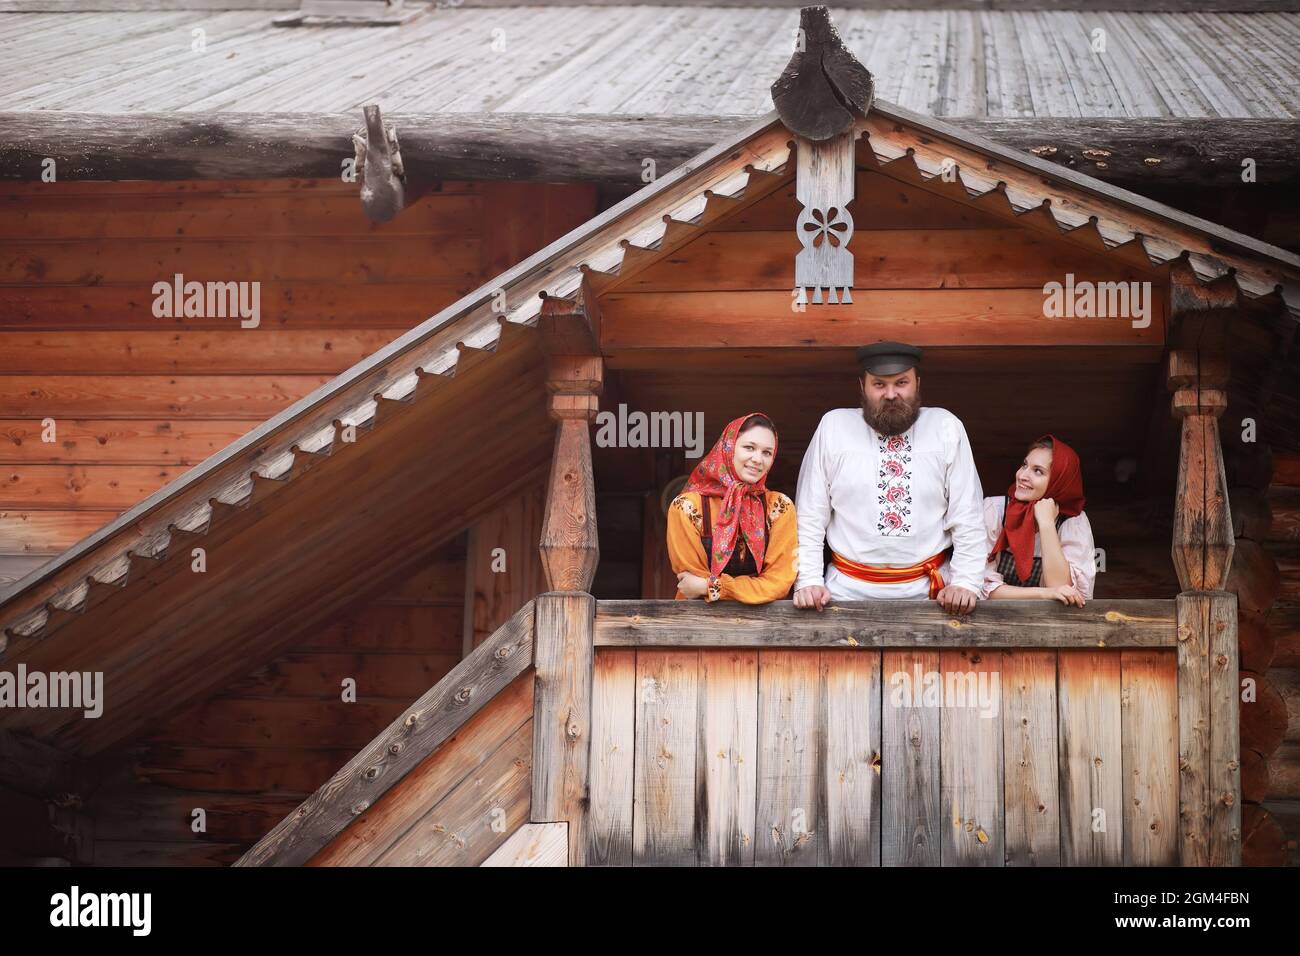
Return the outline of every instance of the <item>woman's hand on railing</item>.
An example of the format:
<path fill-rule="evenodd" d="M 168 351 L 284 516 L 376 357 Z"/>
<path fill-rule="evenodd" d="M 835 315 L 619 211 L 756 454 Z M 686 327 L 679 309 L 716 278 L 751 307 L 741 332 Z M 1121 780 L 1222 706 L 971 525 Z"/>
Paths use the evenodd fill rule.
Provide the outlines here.
<path fill-rule="evenodd" d="M 1061 586 L 1041 588 L 1045 597 L 1057 600 L 1067 605 L 1074 605 L 1080 607 L 1085 606 L 1086 600 L 1078 589 L 1072 585 L 1061 585 Z"/>
<path fill-rule="evenodd" d="M 687 571 L 678 572 L 678 588 L 685 598 L 691 599 L 703 597 L 707 593 L 708 583 L 707 579 Z"/>

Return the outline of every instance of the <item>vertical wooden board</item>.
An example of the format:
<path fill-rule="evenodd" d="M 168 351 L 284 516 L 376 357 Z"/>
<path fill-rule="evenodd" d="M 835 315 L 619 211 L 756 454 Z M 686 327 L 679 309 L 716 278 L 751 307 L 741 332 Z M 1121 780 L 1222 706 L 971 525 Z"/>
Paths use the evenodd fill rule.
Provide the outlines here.
<path fill-rule="evenodd" d="M 1057 700 L 1056 680 L 1057 656 L 1054 651 L 1017 651 L 1003 651 L 1002 692 L 1005 782 L 1006 864 L 1018 866 L 1060 865 L 1060 813 L 1058 787 Z"/>
<path fill-rule="evenodd" d="M 1178 646 L 1179 830 L 1180 864 L 1186 866 L 1209 866 L 1209 770 L 1210 756 L 1208 635 L 1209 597 L 1203 594 L 1181 593 L 1176 598 Z"/>
<path fill-rule="evenodd" d="M 1123 780 L 1123 864 L 1138 866 L 1176 866 L 1178 854 L 1177 800 L 1178 790 L 1177 666 L 1175 654 L 1169 651 L 1128 650 L 1121 652 L 1121 700 Z"/>
<path fill-rule="evenodd" d="M 464 650 L 466 654 L 489 637 L 526 602 L 547 589 L 538 550 L 545 504 L 545 485 L 540 482 L 509 499 L 477 521 L 469 530 L 466 564 L 465 621 Z"/>
<path fill-rule="evenodd" d="M 815 651 L 762 651 L 759 655 L 759 685 L 758 760 L 755 865 L 817 866 L 819 843 L 823 839 L 822 744 L 824 728 L 819 725 L 820 655 Z"/>
<path fill-rule="evenodd" d="M 570 865 L 584 865 L 586 848 L 586 809 L 589 798 L 589 776 L 595 600 L 590 594 L 578 592 L 545 593 L 536 598 L 534 661 L 536 677 L 531 822 L 568 822 Z"/>
<path fill-rule="evenodd" d="M 937 703 L 927 706 L 921 691 L 926 674 L 939 671 L 939 653 L 932 651 L 885 651 L 882 658 L 882 864 L 886 866 L 939 866 L 941 861 L 940 812 L 940 708 Z"/>
<path fill-rule="evenodd" d="M 1062 859 L 1066 866 L 1103 866 L 1123 863 L 1123 773 L 1120 704 L 1121 690 L 1119 653 L 1105 650 L 1061 650 L 1058 659 L 1058 702 Z"/>
<path fill-rule="evenodd" d="M 698 651 L 653 652 L 641 650 L 636 653 L 636 706 L 633 833 L 633 865 L 693 866 L 697 863 L 695 835 Z"/>
<path fill-rule="evenodd" d="M 825 753 L 824 766 L 826 802 L 824 828 L 826 833 L 824 866 L 879 866 L 881 861 L 881 652 L 860 650 L 823 650 L 820 656 L 823 713 L 820 721 L 825 730 Z"/>
<path fill-rule="evenodd" d="M 485 867 L 567 867 L 567 823 L 528 823 L 518 829 L 494 852 L 480 865 Z"/>
<path fill-rule="evenodd" d="M 1209 781 L 1210 808 L 1209 861 L 1211 866 L 1240 866 L 1242 853 L 1240 711 L 1239 694 L 1238 601 L 1233 593 L 1217 592 L 1211 596 L 1208 618 L 1209 652 L 1209 692 L 1208 707 L 1211 723 Z"/>
<path fill-rule="evenodd" d="M 605 649 L 596 652 L 593 674 L 591 763 L 590 768 L 591 797 L 588 814 L 588 866 L 632 866 L 633 798 L 636 696 L 636 651 Z"/>
<path fill-rule="evenodd" d="M 699 741 L 697 755 L 696 818 L 698 859 L 701 866 L 753 865 L 756 801 L 758 709 L 758 672 L 757 653 L 751 650 L 705 650 L 700 652 L 699 707 Z"/>
<path fill-rule="evenodd" d="M 940 671 L 944 693 L 941 714 L 941 809 L 944 815 L 941 857 L 943 866 L 1004 866 L 1005 860 L 1003 741 L 1001 714 L 1001 651 L 956 649 L 940 651 Z"/>

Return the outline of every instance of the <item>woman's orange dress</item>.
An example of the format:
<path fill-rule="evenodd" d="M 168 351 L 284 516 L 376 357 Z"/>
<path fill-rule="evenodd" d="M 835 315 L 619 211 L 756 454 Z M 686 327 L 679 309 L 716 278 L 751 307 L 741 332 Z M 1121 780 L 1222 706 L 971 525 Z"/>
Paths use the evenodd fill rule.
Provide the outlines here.
<path fill-rule="evenodd" d="M 769 532 L 762 571 L 756 575 L 720 575 L 716 594 L 706 595 L 706 600 L 734 600 L 749 604 L 767 603 L 787 597 L 796 577 L 797 523 L 794 504 L 787 495 L 769 490 L 765 494 Z M 703 517 L 699 492 L 682 492 L 669 506 L 667 520 L 667 543 L 670 561 L 675 574 L 686 571 L 707 579 L 710 575 L 709 564 L 702 541 Z M 712 512 L 716 517 L 722 499 L 714 499 Z M 737 547 L 744 547 L 743 536 Z M 679 590 L 676 598 L 685 598 Z"/>

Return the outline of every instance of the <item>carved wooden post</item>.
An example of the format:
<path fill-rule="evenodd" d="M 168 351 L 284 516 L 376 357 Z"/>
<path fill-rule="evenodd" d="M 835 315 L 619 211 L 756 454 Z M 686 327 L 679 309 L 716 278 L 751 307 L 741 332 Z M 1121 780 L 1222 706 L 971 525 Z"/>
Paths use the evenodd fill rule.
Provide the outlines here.
<path fill-rule="evenodd" d="M 1224 590 L 1232 557 L 1234 541 L 1217 420 L 1227 406 L 1228 369 L 1225 357 L 1212 351 L 1171 351 L 1167 382 L 1173 392 L 1172 413 L 1183 421 L 1174 520 L 1172 557 L 1183 592 L 1177 597 L 1180 779 L 1180 860 L 1184 866 L 1240 865 L 1241 837 L 1237 622 L 1236 595 Z"/>
<path fill-rule="evenodd" d="M 596 531 L 595 500 L 589 424 L 595 417 L 603 372 L 601 356 L 551 355 L 548 382 L 552 417 L 558 421 L 555 449 L 548 489 L 540 548 L 548 586 L 555 591 L 587 591 L 593 579 L 599 555 Z"/>
<path fill-rule="evenodd" d="M 534 738 L 532 788 L 532 821 L 567 823 L 570 866 L 585 863 L 595 604 L 590 592 L 599 556 L 589 424 L 595 416 L 603 378 L 603 362 L 597 351 L 591 306 L 549 297 L 544 303 L 539 325 L 549 357 L 548 387 L 551 415 L 559 422 L 540 543 L 542 562 L 550 590 L 536 599 Z"/>

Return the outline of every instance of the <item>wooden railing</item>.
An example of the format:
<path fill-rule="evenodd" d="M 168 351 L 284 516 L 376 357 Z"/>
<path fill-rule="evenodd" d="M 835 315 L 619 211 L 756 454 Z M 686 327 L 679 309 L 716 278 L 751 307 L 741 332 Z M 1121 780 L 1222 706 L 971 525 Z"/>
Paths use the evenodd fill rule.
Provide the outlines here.
<path fill-rule="evenodd" d="M 981 603 L 969 618 L 952 618 L 931 602 L 853 602 L 818 612 L 796 610 L 788 601 L 760 607 L 680 601 L 601 601 L 595 606 L 589 780 L 583 855 L 588 865 L 1155 865 L 1194 862 L 1214 843 L 1206 766 L 1197 764 L 1194 742 L 1211 708 L 1210 669 L 1184 621 L 1199 611 L 1182 597 L 1172 600 L 1091 602 L 1081 609 L 1040 602 Z"/>

